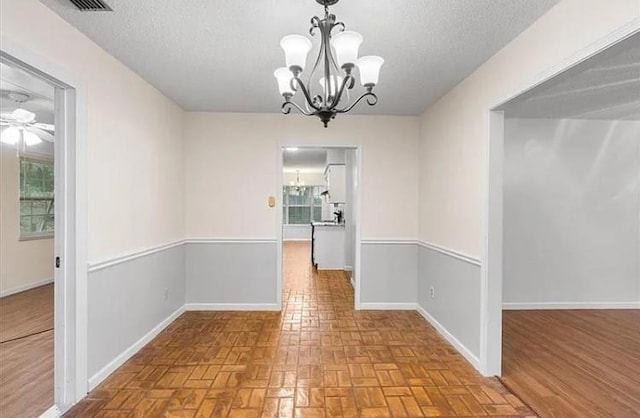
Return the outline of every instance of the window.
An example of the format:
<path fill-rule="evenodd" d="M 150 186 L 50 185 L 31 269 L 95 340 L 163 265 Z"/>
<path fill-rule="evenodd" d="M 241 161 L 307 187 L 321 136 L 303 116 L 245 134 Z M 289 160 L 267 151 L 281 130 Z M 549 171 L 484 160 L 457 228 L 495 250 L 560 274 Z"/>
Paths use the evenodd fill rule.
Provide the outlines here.
<path fill-rule="evenodd" d="M 43 238 L 53 237 L 54 227 L 54 162 L 32 159 L 22 157 L 20 161 L 20 183 L 19 187 L 20 209 L 20 239 Z"/>
<path fill-rule="evenodd" d="M 292 186 L 283 186 L 283 224 L 308 224 L 312 221 L 318 221 L 322 220 L 322 199 L 320 195 L 324 188 L 323 186 L 304 186 L 300 187 Z"/>

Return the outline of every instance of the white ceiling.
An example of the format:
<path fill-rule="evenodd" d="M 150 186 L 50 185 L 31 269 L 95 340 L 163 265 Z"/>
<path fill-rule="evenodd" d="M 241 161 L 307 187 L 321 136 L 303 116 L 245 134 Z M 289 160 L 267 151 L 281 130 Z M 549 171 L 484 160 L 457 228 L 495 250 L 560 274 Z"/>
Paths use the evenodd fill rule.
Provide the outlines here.
<path fill-rule="evenodd" d="M 0 113 L 9 113 L 18 108 L 22 108 L 35 113 L 38 122 L 53 124 L 54 112 L 54 88 L 41 79 L 21 70 L 14 68 L 3 63 L 0 63 Z M 29 101 L 22 103 L 17 103 L 7 96 L 11 92 L 23 93 L 30 96 Z"/>
<path fill-rule="evenodd" d="M 323 171 L 326 165 L 327 159 L 327 149 L 319 148 L 299 148 L 295 150 L 283 150 L 283 169 L 289 171 L 298 170 L 310 172 L 315 171 Z"/>
<path fill-rule="evenodd" d="M 78 12 L 65 0 L 40 0 L 187 110 L 202 111 L 279 112 L 281 101 L 272 71 L 285 63 L 279 44 L 281 37 L 290 33 L 308 34 L 309 19 L 314 15 L 322 15 L 323 9 L 313 0 L 105 0 L 115 12 Z M 354 109 L 354 113 L 399 114 L 418 114 L 463 79 L 555 4 L 558 0 L 343 0 L 331 9 L 348 29 L 360 32 L 365 38 L 360 55 L 381 55 L 385 60 L 377 92 L 380 102 L 374 108 L 363 104 Z"/>
<path fill-rule="evenodd" d="M 559 118 L 617 120 L 640 120 L 640 32 L 615 45 L 520 96 L 503 106 L 506 117 L 531 118 Z"/>

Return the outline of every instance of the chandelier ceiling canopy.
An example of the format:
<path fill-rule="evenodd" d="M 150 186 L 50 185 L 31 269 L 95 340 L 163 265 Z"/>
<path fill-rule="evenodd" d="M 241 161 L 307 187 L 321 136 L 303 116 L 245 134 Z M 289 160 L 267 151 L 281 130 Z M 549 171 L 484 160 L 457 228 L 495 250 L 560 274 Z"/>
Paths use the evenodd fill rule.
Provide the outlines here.
<path fill-rule="evenodd" d="M 375 56 L 358 57 L 358 51 L 363 38 L 359 33 L 345 30 L 345 25 L 341 22 L 336 21 L 336 16 L 329 12 L 329 6 L 336 4 L 339 0 L 315 0 L 324 7 L 325 14 L 323 20 L 316 16 L 311 19 L 310 35 L 315 36 L 319 31 L 320 37 L 320 46 L 316 60 L 305 82 L 301 76 L 305 72 L 307 55 L 313 47 L 311 41 L 305 36 L 294 34 L 283 37 L 280 44 L 285 53 L 286 67 L 279 68 L 274 72 L 280 93 L 285 98 L 281 108 L 284 114 L 289 114 L 293 107 L 305 115 L 319 117 L 325 126 L 339 113 L 347 113 L 364 99 L 371 106 L 375 105 L 378 99 L 373 90 L 378 82 L 380 69 L 384 61 L 381 57 Z M 367 90 L 352 100 L 349 92 L 354 88 L 356 80 L 352 71 L 357 65 L 359 72 L 360 84 Z M 302 94 L 305 103 L 301 106 L 292 100 L 299 90 Z M 320 94 L 313 94 L 312 81 L 318 80 Z"/>

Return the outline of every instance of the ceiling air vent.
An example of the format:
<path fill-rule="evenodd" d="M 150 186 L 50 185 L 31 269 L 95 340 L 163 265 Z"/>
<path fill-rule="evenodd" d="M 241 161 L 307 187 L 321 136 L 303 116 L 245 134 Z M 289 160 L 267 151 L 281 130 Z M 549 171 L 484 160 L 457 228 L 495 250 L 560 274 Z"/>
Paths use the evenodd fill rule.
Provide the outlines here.
<path fill-rule="evenodd" d="M 100 0 L 69 0 L 78 10 L 83 11 L 113 11 L 104 1 Z"/>

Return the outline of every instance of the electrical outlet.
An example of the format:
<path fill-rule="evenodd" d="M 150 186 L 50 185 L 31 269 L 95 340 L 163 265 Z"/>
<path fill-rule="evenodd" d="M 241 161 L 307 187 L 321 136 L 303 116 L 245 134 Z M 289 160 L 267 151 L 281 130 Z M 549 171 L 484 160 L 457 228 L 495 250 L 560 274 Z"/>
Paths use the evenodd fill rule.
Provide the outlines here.
<path fill-rule="evenodd" d="M 166 288 L 164 290 L 164 300 L 167 301 L 169 297 L 169 290 L 170 289 Z"/>
<path fill-rule="evenodd" d="M 435 290 L 434 286 L 431 286 L 430 289 L 430 296 L 432 299 L 435 298 Z"/>

